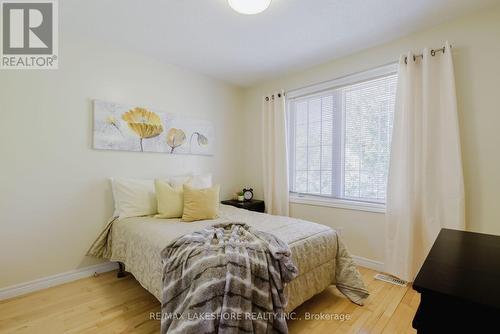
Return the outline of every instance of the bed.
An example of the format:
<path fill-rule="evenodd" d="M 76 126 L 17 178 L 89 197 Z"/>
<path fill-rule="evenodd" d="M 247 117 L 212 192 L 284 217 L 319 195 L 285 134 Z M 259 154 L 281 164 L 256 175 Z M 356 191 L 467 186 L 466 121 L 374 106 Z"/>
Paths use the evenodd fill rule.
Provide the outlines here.
<path fill-rule="evenodd" d="M 161 251 L 173 240 L 185 234 L 193 232 L 207 226 L 219 223 L 238 222 L 245 223 L 259 230 L 273 234 L 288 244 L 292 254 L 292 259 L 299 270 L 299 276 L 286 286 L 285 294 L 288 298 L 287 311 L 291 311 L 304 302 L 334 283 L 352 302 L 362 305 L 368 293 L 354 264 L 335 231 L 326 226 L 302 220 L 249 211 L 221 204 L 219 218 L 212 220 L 199 221 L 190 223 L 182 222 L 178 219 L 158 219 L 151 217 L 138 217 L 112 220 L 101 234 L 89 251 L 90 255 L 106 258 L 123 263 L 127 272 L 130 272 L 145 289 L 161 301 L 162 281 L 162 270 Z"/>

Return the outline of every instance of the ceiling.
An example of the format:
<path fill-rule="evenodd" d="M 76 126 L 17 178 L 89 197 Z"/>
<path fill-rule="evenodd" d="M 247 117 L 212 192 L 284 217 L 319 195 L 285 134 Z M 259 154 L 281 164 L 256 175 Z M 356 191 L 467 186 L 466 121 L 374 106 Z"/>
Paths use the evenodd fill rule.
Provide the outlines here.
<path fill-rule="evenodd" d="M 305 68 L 373 46 L 387 42 L 410 33 L 500 2 L 499 0 L 274 0 L 268 10 L 260 14 L 250 16 L 238 14 L 229 8 L 226 0 L 59 0 L 60 31 L 71 34 L 81 34 L 142 52 L 157 59 L 193 70 L 237 85 L 248 86 L 260 81 Z"/>

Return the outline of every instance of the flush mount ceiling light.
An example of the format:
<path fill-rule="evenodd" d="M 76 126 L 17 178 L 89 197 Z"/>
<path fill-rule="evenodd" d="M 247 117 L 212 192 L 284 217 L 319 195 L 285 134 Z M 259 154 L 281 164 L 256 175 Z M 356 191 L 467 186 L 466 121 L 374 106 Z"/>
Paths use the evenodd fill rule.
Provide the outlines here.
<path fill-rule="evenodd" d="M 234 10 L 239 13 L 248 15 L 257 14 L 266 10 L 269 6 L 272 0 L 228 0 L 229 6 Z"/>

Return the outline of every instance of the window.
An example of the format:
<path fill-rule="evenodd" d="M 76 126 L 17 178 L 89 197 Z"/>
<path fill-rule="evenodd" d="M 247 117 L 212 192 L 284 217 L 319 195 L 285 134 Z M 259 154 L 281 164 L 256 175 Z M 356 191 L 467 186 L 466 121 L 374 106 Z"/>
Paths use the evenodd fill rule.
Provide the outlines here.
<path fill-rule="evenodd" d="M 288 94 L 288 123 L 290 138 L 290 184 L 292 193 L 362 202 L 385 203 L 395 100 L 397 77 L 394 66 L 389 66 L 311 87 Z"/>

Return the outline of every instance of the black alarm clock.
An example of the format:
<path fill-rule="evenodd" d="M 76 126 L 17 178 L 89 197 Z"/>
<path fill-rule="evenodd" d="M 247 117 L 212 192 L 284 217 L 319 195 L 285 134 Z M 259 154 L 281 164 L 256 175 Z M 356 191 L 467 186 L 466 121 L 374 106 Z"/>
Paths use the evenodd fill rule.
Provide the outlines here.
<path fill-rule="evenodd" d="M 243 189 L 243 194 L 244 200 L 248 201 L 251 200 L 252 200 L 253 196 L 253 189 L 251 188 L 247 189 Z"/>

